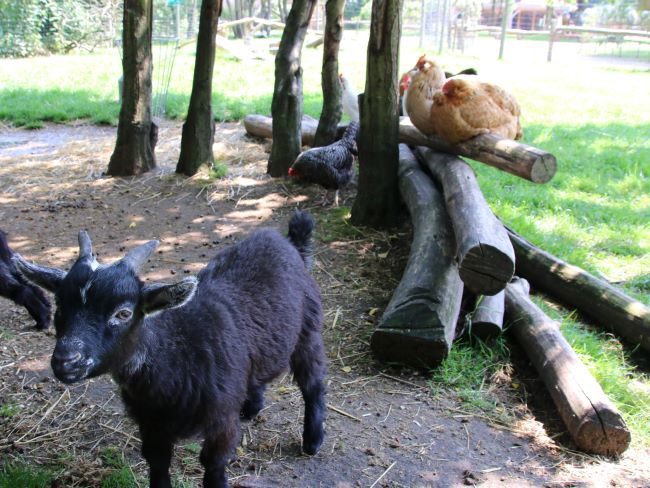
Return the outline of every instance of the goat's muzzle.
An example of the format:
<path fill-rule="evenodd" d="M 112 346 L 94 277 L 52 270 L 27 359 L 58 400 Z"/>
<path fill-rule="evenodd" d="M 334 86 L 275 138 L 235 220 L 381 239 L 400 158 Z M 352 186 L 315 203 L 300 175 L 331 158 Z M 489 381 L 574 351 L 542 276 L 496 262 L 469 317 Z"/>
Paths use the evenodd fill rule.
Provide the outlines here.
<path fill-rule="evenodd" d="M 55 375 L 59 380 L 65 383 L 73 383 L 87 378 L 94 362 L 93 359 L 84 354 L 82 344 L 77 341 L 64 341 L 57 342 L 52 356 L 51 363 L 52 368 Z"/>

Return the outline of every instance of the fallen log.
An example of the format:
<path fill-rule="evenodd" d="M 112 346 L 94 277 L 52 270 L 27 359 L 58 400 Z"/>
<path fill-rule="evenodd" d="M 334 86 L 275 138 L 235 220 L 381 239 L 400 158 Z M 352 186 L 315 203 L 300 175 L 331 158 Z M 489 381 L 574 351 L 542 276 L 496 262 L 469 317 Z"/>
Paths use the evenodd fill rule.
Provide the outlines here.
<path fill-rule="evenodd" d="M 451 219 L 457 246 L 457 258 L 459 265 L 459 274 L 465 286 L 477 295 L 493 295 L 502 291 L 514 275 L 515 263 L 515 254 L 504 226 L 494 215 L 482 193 L 472 169 L 467 163 L 455 156 L 434 151 L 429 148 L 418 147 L 416 151 L 418 158 L 429 170 L 433 176 L 442 186 L 447 211 Z"/>
<path fill-rule="evenodd" d="M 440 191 L 436 189 L 431 179 L 421 170 L 415 157 L 407 146 L 399 144 L 399 189 L 410 213 L 414 231 L 409 258 L 400 283 L 396 289 L 371 339 L 371 347 L 375 356 L 382 361 L 403 363 L 418 367 L 436 367 L 447 357 L 454 337 L 456 323 L 461 304 L 463 289 L 454 257 L 455 245 L 453 233 Z"/>
<path fill-rule="evenodd" d="M 552 179 L 557 169 L 557 162 L 555 156 L 537 148 L 491 134 L 481 135 L 453 146 L 446 143 L 434 136 L 426 136 L 413 126 L 407 117 L 401 117 L 399 131 L 399 141 L 413 146 L 425 146 L 441 152 L 467 157 L 536 183 L 546 183 Z M 247 115 L 243 121 L 247 131 L 251 128 L 251 134 L 261 137 L 272 137 L 272 121 L 270 117 L 259 115 Z M 311 126 L 304 126 L 302 135 L 303 141 L 313 141 L 313 133 L 304 131 L 311 131 Z M 339 130 L 341 134 L 345 130 L 345 126 L 340 125 Z"/>
<path fill-rule="evenodd" d="M 264 138 L 272 138 L 272 118 L 264 115 L 250 114 L 245 117 L 243 122 L 246 132 L 253 136 Z M 303 146 L 313 146 L 314 139 L 318 124 L 318 120 L 308 115 L 303 115 L 301 122 L 301 142 Z M 337 130 L 337 138 L 341 137 L 348 124 L 339 124 Z"/>
<path fill-rule="evenodd" d="M 577 447 L 585 452 L 616 457 L 626 450 L 630 442 L 630 433 L 625 422 L 618 411 L 611 403 L 596 380 L 591 375 L 562 335 L 558 324 L 551 319 L 529 299 L 529 284 L 523 279 L 518 279 L 509 284 L 505 290 L 506 318 L 509 328 L 528 355 L 550 393 L 564 423 Z"/>
<path fill-rule="evenodd" d="M 475 311 L 471 315 L 470 333 L 475 336 L 485 340 L 499 336 L 502 332 L 503 328 L 503 321 L 505 305 L 505 291 L 503 291 L 491 296 L 483 296 L 479 298 Z"/>
<path fill-rule="evenodd" d="M 413 126 L 408 117 L 400 117 L 400 141 L 413 146 L 425 146 L 438 151 L 465 157 L 487 164 L 501 170 L 536 183 L 545 183 L 551 180 L 557 171 L 557 162 L 555 156 L 545 151 L 513 140 L 507 139 L 495 134 L 488 134 L 480 135 L 452 146 L 436 136 L 426 136 Z"/>
<path fill-rule="evenodd" d="M 629 296 L 616 287 L 578 267 L 565 262 L 554 256 L 538 248 L 508 228 L 509 236 L 514 248 L 517 262 L 516 269 L 517 274 L 529 280 L 533 287 L 549 295 L 568 307 L 575 308 L 588 319 L 622 337 L 634 345 L 639 344 L 645 351 L 650 351 L 650 308 Z"/>

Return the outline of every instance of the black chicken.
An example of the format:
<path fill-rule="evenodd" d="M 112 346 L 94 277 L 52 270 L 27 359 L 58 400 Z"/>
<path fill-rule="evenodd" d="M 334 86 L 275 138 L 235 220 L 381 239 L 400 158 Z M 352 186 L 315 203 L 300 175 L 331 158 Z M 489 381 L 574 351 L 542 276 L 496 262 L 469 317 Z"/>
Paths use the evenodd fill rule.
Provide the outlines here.
<path fill-rule="evenodd" d="M 312 148 L 300 153 L 288 171 L 289 176 L 304 182 L 318 184 L 328 190 L 323 201 L 325 205 L 329 191 L 335 191 L 334 205 L 338 206 L 338 190 L 349 183 L 354 173 L 353 162 L 358 153 L 356 140 L 360 125 L 356 122 L 350 122 L 341 139 L 327 146 Z"/>

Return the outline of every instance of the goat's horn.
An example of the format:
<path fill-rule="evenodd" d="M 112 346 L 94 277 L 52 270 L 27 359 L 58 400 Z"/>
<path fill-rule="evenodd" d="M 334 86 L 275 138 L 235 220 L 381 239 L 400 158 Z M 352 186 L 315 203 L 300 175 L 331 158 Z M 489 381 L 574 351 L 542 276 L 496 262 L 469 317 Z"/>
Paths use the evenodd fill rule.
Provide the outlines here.
<path fill-rule="evenodd" d="M 88 258 L 92 259 L 92 245 L 91 240 L 88 233 L 84 230 L 80 230 L 78 236 L 79 248 L 79 258 Z"/>
<path fill-rule="evenodd" d="M 129 265 L 133 269 L 137 271 L 143 265 L 154 250 L 158 247 L 160 241 L 152 240 L 131 250 L 126 255 L 122 260 L 125 264 Z"/>

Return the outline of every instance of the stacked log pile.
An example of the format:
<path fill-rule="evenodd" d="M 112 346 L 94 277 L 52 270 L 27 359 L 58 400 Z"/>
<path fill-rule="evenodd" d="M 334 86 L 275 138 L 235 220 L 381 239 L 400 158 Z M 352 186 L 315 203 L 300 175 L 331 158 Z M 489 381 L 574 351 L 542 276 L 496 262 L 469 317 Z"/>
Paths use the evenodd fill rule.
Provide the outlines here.
<path fill-rule="evenodd" d="M 413 239 L 409 258 L 401 280 L 371 338 L 371 347 L 377 359 L 428 368 L 438 366 L 447 356 L 451 348 L 464 294 L 477 299 L 470 321 L 472 334 L 485 338 L 500 334 L 505 324 L 520 343 L 547 386 L 565 424 L 577 446 L 584 451 L 605 455 L 619 455 L 629 446 L 630 435 L 625 422 L 562 336 L 558 326 L 529 299 L 527 282 L 626 339 L 650 351 L 650 309 L 609 284 L 537 248 L 501 224 L 485 201 L 471 167 L 457 156 L 465 156 L 536 183 L 544 183 L 551 180 L 557 168 L 555 157 L 547 152 L 491 134 L 481 135 L 452 147 L 434 137 L 424 136 L 404 119 L 400 125 L 399 188 L 413 223 Z M 256 136 L 271 137 L 271 119 L 259 116 L 248 116 L 244 121 L 247 131 Z M 306 118 L 303 122 L 303 142 L 312 141 L 317 123 Z"/>

